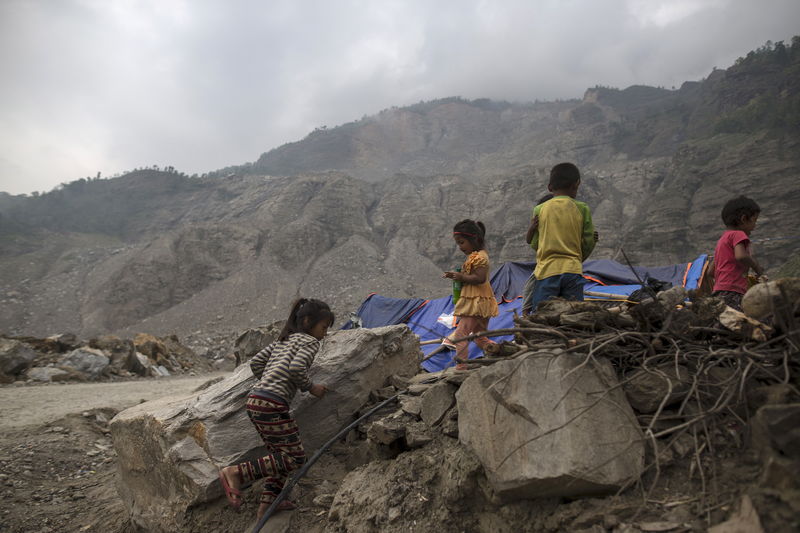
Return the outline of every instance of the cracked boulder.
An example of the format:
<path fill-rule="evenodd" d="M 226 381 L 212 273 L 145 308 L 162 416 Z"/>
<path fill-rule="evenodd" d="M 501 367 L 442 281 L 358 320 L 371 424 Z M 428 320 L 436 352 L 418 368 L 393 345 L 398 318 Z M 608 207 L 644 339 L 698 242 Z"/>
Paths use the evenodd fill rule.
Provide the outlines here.
<path fill-rule="evenodd" d="M 142 529 L 156 533 L 180 530 L 181 517 L 192 507 L 224 496 L 217 477 L 218 468 L 259 457 L 263 450 L 262 443 L 244 410 L 245 399 L 255 381 L 247 364 L 237 368 L 231 376 L 201 391 L 182 396 L 163 398 L 132 407 L 119 413 L 110 424 L 118 465 L 120 493 L 134 523 Z M 404 325 L 336 332 L 324 341 L 310 372 L 311 381 L 327 385 L 330 390 L 321 400 L 300 392 L 291 405 L 308 455 L 347 424 L 368 399 L 371 390 L 381 388 L 390 374 L 410 376 L 418 370 L 419 339 Z"/>
<path fill-rule="evenodd" d="M 479 370 L 466 379 L 457 393 L 459 441 L 473 451 L 483 465 L 490 485 L 496 495 L 504 499 L 517 499 L 556 496 L 571 497 L 612 493 L 641 474 L 644 461 L 643 438 L 631 408 L 622 392 L 610 363 L 601 359 L 584 364 L 585 356 L 539 351 L 525 358 L 499 362 Z"/>

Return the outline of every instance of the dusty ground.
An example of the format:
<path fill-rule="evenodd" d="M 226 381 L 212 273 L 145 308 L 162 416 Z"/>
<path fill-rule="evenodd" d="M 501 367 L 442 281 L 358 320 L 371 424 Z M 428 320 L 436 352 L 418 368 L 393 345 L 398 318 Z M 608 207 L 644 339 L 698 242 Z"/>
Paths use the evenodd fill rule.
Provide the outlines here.
<path fill-rule="evenodd" d="M 198 376 L 165 378 L 112 383 L 91 383 L 24 386 L 3 386 L 0 391 L 0 531 L 7 532 L 91 531 L 117 533 L 129 531 L 127 517 L 114 485 L 114 455 L 106 424 L 117 411 L 144 401 L 170 394 L 189 392 L 220 373 Z"/>
<path fill-rule="evenodd" d="M 51 423 L 67 415 L 97 408 L 105 408 L 118 411 L 133 405 L 169 394 L 181 394 L 189 392 L 210 379 L 224 375 L 222 372 L 197 376 L 179 376 L 157 379 L 142 379 L 123 382 L 95 383 L 56 384 L 21 386 L 5 386 L 0 388 L 0 430 L 5 432 L 11 429 L 18 429 Z"/>
<path fill-rule="evenodd" d="M 224 373 L 122 382 L 10 386 L 0 387 L 0 533 L 90 532 L 105 533 L 140 533 L 131 523 L 116 490 L 114 454 L 107 423 L 118 411 L 141 402 L 172 394 L 186 393 Z M 347 450 L 338 447 L 323 459 L 296 488 L 292 497 L 301 506 L 296 512 L 276 514 L 264 531 L 281 532 L 286 530 L 320 533 L 325 523 L 329 498 L 315 504 L 312 500 L 322 493 L 332 494 L 336 486 L 327 480 L 339 481 L 346 473 Z M 223 501 L 217 502 L 187 518 L 190 523 L 203 523 L 206 531 L 250 531 L 255 524 L 258 491 L 250 490 L 246 495 L 246 503 L 240 513 L 235 513 L 226 507 Z"/>
<path fill-rule="evenodd" d="M 70 532 L 139 533 L 129 520 L 116 491 L 114 453 L 108 433 L 108 422 L 119 409 L 164 395 L 191 391 L 215 375 L 117 383 L 34 386 L 8 386 L 0 388 L 0 532 Z M 646 475 L 642 487 L 634 487 L 620 497 L 556 502 L 524 502 L 486 509 L 481 514 L 454 511 L 451 522 L 437 525 L 439 531 L 511 532 L 519 528 L 506 529 L 503 524 L 528 524 L 526 531 L 548 531 L 635 532 L 648 531 L 699 532 L 729 516 L 743 493 L 751 494 L 766 531 L 793 531 L 798 522 L 797 497 L 789 504 L 784 496 L 755 488 L 761 466 L 753 454 L 734 439 L 701 458 L 717 474 L 711 479 L 698 476 L 690 458 L 668 462 L 661 471 L 657 489 L 648 492 L 654 473 Z M 328 508 L 343 477 L 362 461 L 359 448 L 340 442 L 315 465 L 295 489 L 292 498 L 300 507 L 295 511 L 276 514 L 264 530 L 273 533 L 321 533 L 327 529 L 340 531 L 328 519 Z M 186 513 L 187 530 L 239 533 L 252 531 L 259 492 L 252 489 L 246 492 L 244 508 L 236 514 L 221 499 Z M 392 491 L 400 496 L 430 489 L 414 460 L 382 462 L 373 467 L 381 470 L 400 469 Z M 415 514 L 420 528 L 427 531 L 436 522 L 437 510 L 420 502 Z M 372 494 L 384 493 L 387 480 L 378 476 L 363 488 Z M 347 531 L 366 533 L 385 530 L 368 522 Z M 362 511 L 376 514 L 387 510 L 371 508 Z M 405 461 L 412 465 L 402 472 Z"/>

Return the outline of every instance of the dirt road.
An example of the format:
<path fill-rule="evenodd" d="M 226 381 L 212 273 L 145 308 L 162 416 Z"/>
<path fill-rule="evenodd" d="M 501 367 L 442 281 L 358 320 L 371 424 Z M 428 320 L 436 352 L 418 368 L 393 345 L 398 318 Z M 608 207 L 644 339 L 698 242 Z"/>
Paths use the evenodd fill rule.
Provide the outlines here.
<path fill-rule="evenodd" d="M 154 379 L 107 383 L 54 384 L 37 386 L 9 386 L 0 388 L 0 426 L 3 430 L 45 425 L 70 414 L 97 408 L 111 408 L 118 411 L 139 403 L 168 395 L 188 393 L 207 381 L 228 373 L 212 373 L 199 376 L 179 376 Z"/>

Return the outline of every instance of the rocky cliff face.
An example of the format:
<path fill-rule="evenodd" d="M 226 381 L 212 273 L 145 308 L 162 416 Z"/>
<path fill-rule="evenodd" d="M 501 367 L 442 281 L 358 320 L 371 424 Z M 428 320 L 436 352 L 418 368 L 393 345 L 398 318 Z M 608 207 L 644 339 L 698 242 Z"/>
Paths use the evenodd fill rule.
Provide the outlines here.
<path fill-rule="evenodd" d="M 618 258 L 622 247 L 634 262 L 647 265 L 686 261 L 711 250 L 723 228 L 718 214 L 725 200 L 741 193 L 755 198 L 764 209 L 755 233 L 755 253 L 768 269 L 778 269 L 800 245 L 796 238 L 758 242 L 759 238 L 793 236 L 799 223 L 800 123 L 790 112 L 800 99 L 796 73 L 800 60 L 800 47 L 785 63 L 746 61 L 675 91 L 645 87 L 590 89 L 583 100 L 529 105 L 449 99 L 384 112 L 337 128 L 317 131 L 304 140 L 276 149 L 227 177 L 194 179 L 155 170 L 139 171 L 114 180 L 79 181 L 34 199 L 0 195 L 0 332 L 44 335 L 68 330 L 84 335 L 114 331 L 127 334 L 142 330 L 158 334 L 233 331 L 283 318 L 292 298 L 307 294 L 329 301 L 342 319 L 371 291 L 397 297 L 446 295 L 449 289 L 440 272 L 463 261 L 449 236 L 453 224 L 464 217 L 485 221 L 492 262 L 532 259 L 523 238 L 533 204 L 546 190 L 548 168 L 563 160 L 576 161 L 584 175 L 579 197 L 590 204 L 601 239 L 593 257 Z M 767 104 L 783 114 L 757 113 Z"/>

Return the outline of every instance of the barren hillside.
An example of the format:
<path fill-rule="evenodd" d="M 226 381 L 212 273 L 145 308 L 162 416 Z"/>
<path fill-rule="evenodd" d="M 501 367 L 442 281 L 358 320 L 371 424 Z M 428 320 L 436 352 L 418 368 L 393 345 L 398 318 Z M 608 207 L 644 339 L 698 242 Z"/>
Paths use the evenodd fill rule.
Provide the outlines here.
<path fill-rule="evenodd" d="M 639 264 L 648 265 L 687 261 L 711 249 L 722 228 L 718 215 L 723 202 L 733 195 L 747 194 L 764 207 L 755 235 L 755 253 L 770 271 L 778 269 L 800 246 L 796 239 L 783 239 L 799 225 L 800 119 L 798 112 L 800 43 L 779 58 L 771 49 L 752 54 L 727 70 L 715 70 L 706 80 L 684 84 L 678 91 L 639 86 L 619 90 L 600 87 L 588 90 L 581 101 L 521 104 L 451 98 L 386 111 L 340 127 L 315 131 L 306 138 L 263 154 L 256 162 L 198 178 L 152 169 L 135 171 L 117 179 L 77 181 L 38 197 L 0 195 L 0 332 L 41 336 L 69 330 L 82 335 L 110 332 L 223 333 L 282 318 L 291 299 L 302 294 L 327 299 L 343 319 L 371 291 L 398 297 L 444 295 L 448 289 L 439 272 L 460 262 L 449 232 L 455 222 L 468 216 L 486 222 L 492 261 L 532 259 L 522 239 L 533 203 L 546 191 L 547 171 L 556 161 L 576 161 L 584 174 L 579 198 L 588 202 L 601 237 L 595 258 L 617 257 L 621 247 Z"/>

